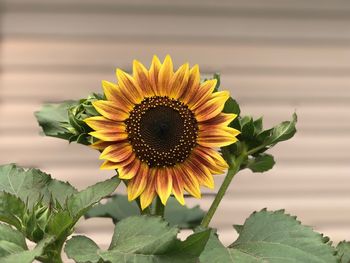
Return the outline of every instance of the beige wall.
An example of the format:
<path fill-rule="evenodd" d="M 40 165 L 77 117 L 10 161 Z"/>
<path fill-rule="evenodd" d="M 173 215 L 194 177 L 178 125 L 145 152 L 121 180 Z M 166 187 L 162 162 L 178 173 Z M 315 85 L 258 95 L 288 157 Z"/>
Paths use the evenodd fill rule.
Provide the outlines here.
<path fill-rule="evenodd" d="M 60 101 L 64 99 L 78 99 L 94 91 L 100 91 L 100 82 L 103 78 L 114 82 L 114 71 L 117 66 L 130 71 L 132 59 L 136 58 L 148 65 L 153 54 L 157 54 L 161 57 L 168 53 L 172 55 L 177 65 L 187 61 L 192 64 L 199 63 L 203 73 L 222 72 L 222 87 L 230 90 L 232 95 L 240 102 L 244 114 L 263 115 L 268 126 L 289 118 L 295 110 L 299 115 L 298 134 L 292 141 L 281 144 L 273 150 L 277 163 L 274 170 L 262 175 L 245 172 L 237 176 L 213 223 L 220 231 L 222 240 L 227 243 L 233 242 L 235 234 L 230 225 L 241 223 L 252 211 L 267 207 L 271 209 L 285 208 L 289 212 L 298 216 L 305 223 L 328 235 L 335 240 L 350 239 L 350 7 L 350 3 L 346 1 L 307 1 L 301 0 L 203 1 L 119 0 L 77 0 L 73 1 L 17 0 L 7 0 L 2 7 L 2 43 L 0 83 L 0 163 L 16 162 L 22 165 L 39 167 L 57 178 L 69 181 L 80 189 L 103 179 L 111 173 L 99 171 L 97 153 L 82 146 L 68 144 L 57 139 L 41 137 L 33 113 L 44 102 Z M 77 231 L 86 233 L 103 245 L 109 242 L 111 225 L 108 220 L 91 220 L 80 225 Z M 199 201 L 205 208 L 209 206 L 210 199 Z M 199 202 L 195 200 L 189 200 L 190 204 Z M 217 178 L 218 185 L 223 178 Z"/>

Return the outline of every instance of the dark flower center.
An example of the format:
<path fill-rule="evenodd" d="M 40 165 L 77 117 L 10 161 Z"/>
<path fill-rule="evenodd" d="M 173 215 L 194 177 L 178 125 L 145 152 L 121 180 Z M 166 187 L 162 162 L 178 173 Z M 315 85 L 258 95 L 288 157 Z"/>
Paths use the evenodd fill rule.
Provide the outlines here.
<path fill-rule="evenodd" d="M 196 145 L 198 126 L 194 115 L 185 104 L 177 100 L 159 96 L 155 96 L 144 99 L 140 104 L 135 105 L 134 109 L 131 111 L 130 116 L 125 122 L 127 127 L 128 138 L 133 147 L 133 149 L 139 159 L 152 167 L 161 166 L 173 166 L 186 160 L 192 150 Z"/>

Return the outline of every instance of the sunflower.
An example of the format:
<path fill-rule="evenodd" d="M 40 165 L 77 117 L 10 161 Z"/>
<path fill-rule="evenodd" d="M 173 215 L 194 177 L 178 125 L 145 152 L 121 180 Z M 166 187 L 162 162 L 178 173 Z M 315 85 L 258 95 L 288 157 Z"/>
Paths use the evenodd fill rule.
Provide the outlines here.
<path fill-rule="evenodd" d="M 103 80 L 102 84 L 106 100 L 94 101 L 93 106 L 102 116 L 90 117 L 84 121 L 95 131 L 89 133 L 99 140 L 91 146 L 101 151 L 100 159 L 105 160 L 100 169 L 118 169 L 119 178 L 127 181 L 128 198 L 130 201 L 139 197 L 142 209 L 147 208 L 158 194 L 164 206 L 172 193 L 180 204 L 184 204 L 184 190 L 196 198 L 201 198 L 200 186 L 214 188 L 213 174 L 222 174 L 229 167 L 216 148 L 229 145 L 237 141 L 236 137 L 240 132 L 227 126 L 237 115 L 222 113 L 224 105 L 229 96 L 227 91 L 214 92 L 217 81 L 215 79 L 207 80 L 201 83 L 198 64 L 189 69 L 189 63 L 184 64 L 174 73 L 171 56 L 167 55 L 163 63 L 154 55 L 149 71 L 138 61 L 133 61 L 133 77 L 118 68 L 116 72 L 118 84 Z"/>

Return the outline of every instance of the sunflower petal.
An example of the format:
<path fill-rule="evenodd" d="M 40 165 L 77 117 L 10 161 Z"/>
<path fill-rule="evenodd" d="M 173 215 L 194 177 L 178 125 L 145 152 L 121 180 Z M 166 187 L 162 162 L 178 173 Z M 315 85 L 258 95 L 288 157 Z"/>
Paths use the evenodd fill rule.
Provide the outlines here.
<path fill-rule="evenodd" d="M 101 165 L 100 169 L 105 170 L 115 169 L 119 169 L 128 165 L 135 160 L 136 156 L 133 152 L 128 158 L 122 161 L 118 162 L 114 162 L 107 160 L 106 159 L 102 165 Z"/>
<path fill-rule="evenodd" d="M 112 120 L 110 120 L 102 116 L 93 116 L 95 117 L 90 117 L 84 120 L 85 123 L 93 129 L 96 130 L 102 130 L 120 132 L 124 132 L 125 130 L 125 124 L 121 122 L 117 122 Z"/>
<path fill-rule="evenodd" d="M 106 131 L 101 130 L 99 131 L 93 131 L 88 134 L 98 139 L 105 141 L 113 142 L 116 141 L 122 141 L 127 139 L 128 138 L 128 134 L 125 132 Z"/>
<path fill-rule="evenodd" d="M 134 200 L 139 196 L 141 195 L 145 188 L 147 183 L 147 179 L 149 175 L 149 169 L 147 164 L 143 163 L 142 162 L 139 171 L 139 173 L 133 178 L 129 181 L 127 189 L 128 191 L 128 200 L 130 201 Z"/>
<path fill-rule="evenodd" d="M 127 165 L 119 168 L 119 178 L 122 179 L 131 179 L 134 177 L 135 177 L 139 170 L 141 163 L 139 159 L 137 158 L 135 158 L 134 161 Z"/>
<path fill-rule="evenodd" d="M 205 147 L 220 147 L 227 146 L 231 144 L 236 142 L 238 140 L 236 137 L 239 133 L 240 132 L 232 128 L 227 127 L 224 129 L 220 130 L 216 130 L 215 133 L 212 131 L 207 133 L 201 132 L 200 132 L 198 137 L 197 139 L 197 143 Z"/>
<path fill-rule="evenodd" d="M 157 175 L 156 173 L 156 191 L 158 195 L 160 198 L 161 202 L 165 205 L 171 193 L 172 189 L 172 170 L 168 168 L 160 168 L 158 171 Z"/>
<path fill-rule="evenodd" d="M 169 84 L 174 74 L 173 69 L 173 65 L 171 57 L 168 55 L 167 55 L 160 69 L 158 76 L 158 83 L 157 88 L 158 86 L 158 92 L 160 96 L 165 96 L 169 94 Z"/>
<path fill-rule="evenodd" d="M 236 114 L 231 114 L 223 113 L 221 112 L 220 114 L 213 118 L 209 120 L 199 123 L 198 122 L 199 130 L 205 130 L 215 128 L 225 127 L 229 125 L 237 116 Z"/>
<path fill-rule="evenodd" d="M 132 147 L 129 143 L 125 142 L 127 143 L 119 143 L 111 145 L 104 149 L 105 150 L 101 153 L 100 158 L 101 159 L 109 160 L 113 162 L 120 162 L 128 158 L 133 153 L 132 148 Z"/>
<path fill-rule="evenodd" d="M 149 73 L 150 83 L 151 81 L 153 91 L 155 95 L 160 95 L 158 88 L 158 77 L 160 69 L 162 65 L 158 57 L 157 56 L 153 56 L 153 59 L 150 68 Z"/>
<path fill-rule="evenodd" d="M 140 103 L 143 99 L 144 97 L 142 92 L 140 88 L 132 76 L 131 76 L 125 72 L 119 69 L 117 69 L 116 74 L 118 79 L 118 83 L 121 89 L 131 102 L 135 103 L 136 104 Z"/>
<path fill-rule="evenodd" d="M 151 172 L 149 174 L 145 189 L 141 195 L 140 196 L 141 209 L 143 210 L 151 204 L 153 200 L 156 195 L 155 186 L 155 171 L 154 169 L 150 169 Z"/>
<path fill-rule="evenodd" d="M 177 99 L 185 92 L 185 88 L 187 87 L 189 76 L 189 65 L 190 64 L 186 63 L 179 68 L 172 78 L 169 85 L 170 89 L 170 97 L 173 98 Z"/>
<path fill-rule="evenodd" d="M 117 107 L 121 109 L 125 109 L 126 111 L 130 111 L 133 107 L 133 103 L 132 103 L 125 97 L 121 91 L 119 86 L 117 84 L 106 81 L 102 81 L 102 86 L 107 100 L 109 101 L 113 101 Z"/>
<path fill-rule="evenodd" d="M 209 169 L 212 174 L 223 174 L 226 168 L 228 168 L 228 167 L 225 161 L 224 162 L 226 166 L 224 167 L 219 164 L 213 159 L 211 154 L 210 153 L 215 150 L 213 150 L 210 148 L 199 146 L 198 146 L 193 150 L 192 155 L 194 155 L 190 158 L 195 158 L 200 163 L 201 163 Z"/>
<path fill-rule="evenodd" d="M 196 108 L 200 106 L 209 99 L 214 90 L 217 83 L 217 80 L 215 79 L 211 79 L 213 80 L 208 80 L 202 83 L 201 83 L 199 88 L 192 98 L 189 100 L 188 104 L 191 110 L 195 110 Z"/>
<path fill-rule="evenodd" d="M 139 85 L 144 96 L 151 96 L 155 95 L 152 86 L 152 84 L 149 78 L 149 73 L 147 69 L 145 68 L 143 64 L 136 60 L 134 60 L 133 64 L 133 68 L 134 78 Z"/>
<path fill-rule="evenodd" d="M 195 110 L 196 118 L 198 122 L 200 122 L 208 120 L 220 114 L 224 107 L 225 103 L 229 97 L 229 92 L 227 91 L 222 91 L 220 92 L 216 92 L 212 95 L 210 99 L 204 103 L 199 107 Z"/>
<path fill-rule="evenodd" d="M 189 161 L 189 165 L 193 172 L 197 178 L 200 184 L 205 186 L 211 189 L 214 189 L 214 185 L 215 185 L 213 176 L 212 175 L 209 169 L 206 167 L 196 159 L 192 159 Z"/>
<path fill-rule="evenodd" d="M 129 116 L 129 113 L 126 112 L 118 107 L 118 105 L 112 101 L 98 100 L 99 101 L 95 101 L 92 103 L 96 110 L 102 115 L 107 118 L 111 120 L 118 121 L 122 121 L 126 120 Z"/>
<path fill-rule="evenodd" d="M 182 165 L 181 167 L 180 165 L 182 172 L 182 178 L 184 182 L 184 189 L 189 193 L 196 198 L 201 198 L 201 195 L 199 183 L 196 177 L 192 174 L 187 166 L 188 165 Z"/>
<path fill-rule="evenodd" d="M 173 184 L 173 188 L 172 190 L 175 197 L 178 201 L 180 204 L 185 205 L 184 193 L 183 192 L 184 188 L 183 183 L 181 172 L 179 170 L 177 166 L 176 166 L 172 168 L 173 170 L 173 179 L 172 177 Z"/>
<path fill-rule="evenodd" d="M 115 144 L 112 142 L 107 142 L 102 140 L 98 140 L 100 141 L 97 141 L 90 145 L 91 148 L 98 150 L 104 150 L 104 149 L 112 144 Z"/>
<path fill-rule="evenodd" d="M 200 66 L 196 65 L 192 67 L 189 73 L 189 77 L 188 81 L 187 86 L 185 89 L 185 91 L 182 95 L 180 99 L 187 105 L 190 100 L 194 97 L 198 90 L 200 85 L 200 76 L 199 67 Z"/>

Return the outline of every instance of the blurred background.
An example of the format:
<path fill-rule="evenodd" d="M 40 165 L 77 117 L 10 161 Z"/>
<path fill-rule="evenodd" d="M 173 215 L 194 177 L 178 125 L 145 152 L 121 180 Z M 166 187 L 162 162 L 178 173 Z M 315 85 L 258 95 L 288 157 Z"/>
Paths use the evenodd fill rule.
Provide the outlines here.
<path fill-rule="evenodd" d="M 115 67 L 130 71 L 135 57 L 148 66 L 154 53 L 163 58 L 169 52 L 177 65 L 187 62 L 199 64 L 202 72 L 208 74 L 220 72 L 222 76 L 222 89 L 228 89 L 241 105 L 243 115 L 264 116 L 266 128 L 289 118 L 295 110 L 299 115 L 298 132 L 295 138 L 279 145 L 272 151 L 277 163 L 274 169 L 264 174 L 255 174 L 245 171 L 237 176 L 213 221 L 212 226 L 219 228 L 220 238 L 227 244 L 232 243 L 236 236 L 231 224 L 240 224 L 254 211 L 266 207 L 270 210 L 284 208 L 303 222 L 337 241 L 350 238 L 350 5 L 350 1 L 302 0 L 252 0 L 248 1 L 232 0 L 211 1 L 207 0 L 181 0 L 173 1 L 151 0 L 62 0 L 58 1 L 36 0 L 2 0 L 0 8 L 0 64 L 0 164 L 14 162 L 27 167 L 37 167 L 62 180 L 67 180 L 80 189 L 114 174 L 99 170 L 98 153 L 85 147 L 54 138 L 39 136 L 39 128 L 33 114 L 45 102 L 57 102 L 85 97 L 92 92 L 101 92 L 101 79 L 115 81 Z M 109 219 L 91 219 L 78 225 L 77 232 L 86 234 L 103 246 L 110 243 L 112 224 Z M 200 203 L 203 208 L 208 208 L 212 198 L 201 200 L 188 199 L 190 205 Z M 217 177 L 217 186 L 223 178 Z"/>

